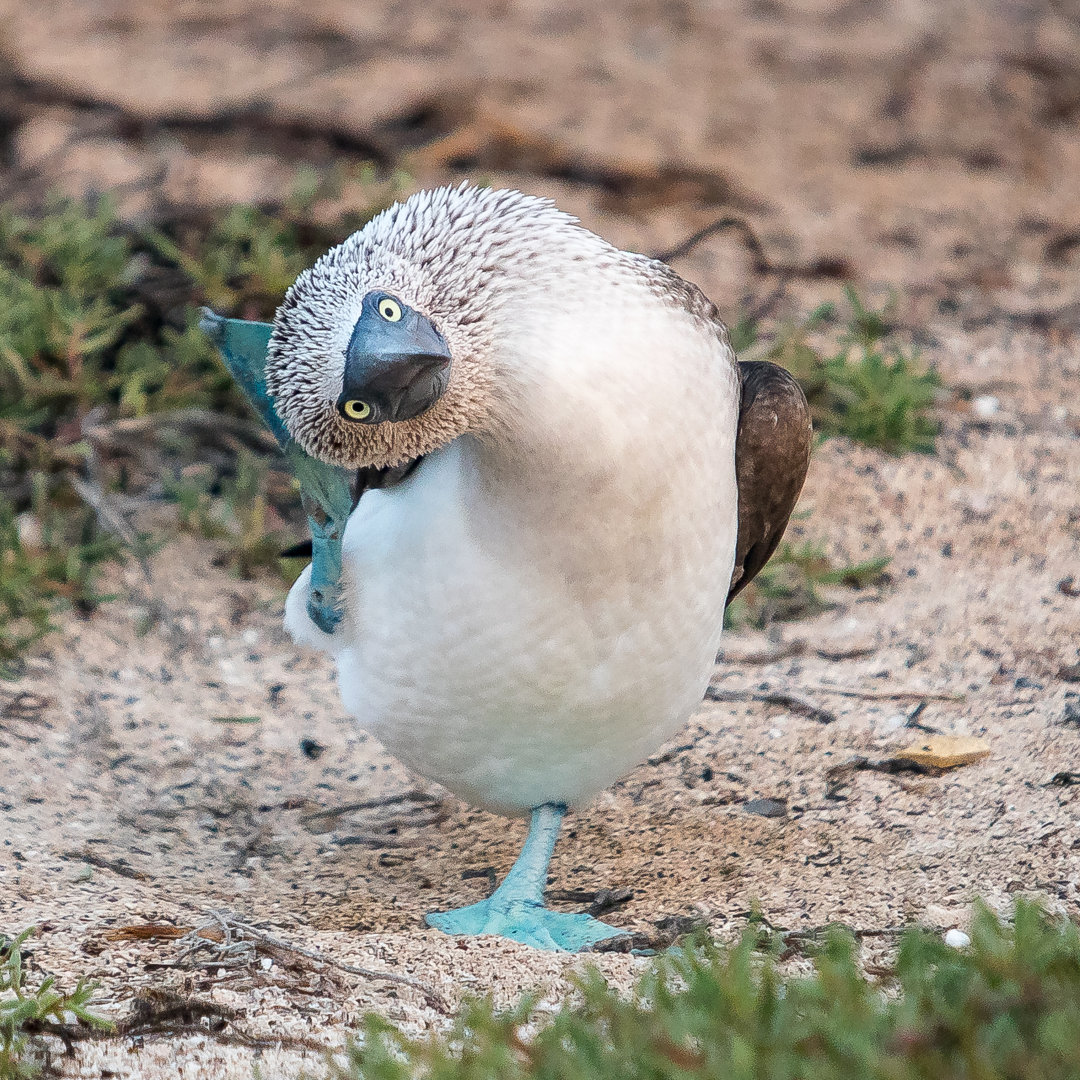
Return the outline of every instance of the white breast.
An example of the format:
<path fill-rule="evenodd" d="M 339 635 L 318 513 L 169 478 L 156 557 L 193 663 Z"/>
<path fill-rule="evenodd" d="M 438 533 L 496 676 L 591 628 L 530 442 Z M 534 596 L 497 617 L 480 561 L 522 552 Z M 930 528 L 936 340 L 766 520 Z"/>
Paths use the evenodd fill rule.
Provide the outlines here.
<path fill-rule="evenodd" d="M 411 477 L 395 488 L 367 493 L 348 522 L 345 539 L 348 621 L 336 642 L 314 634 L 303 612 L 307 576 L 293 588 L 287 620 L 294 632 L 337 653 L 342 699 L 350 712 L 406 764 L 476 804 L 516 813 L 546 802 L 581 803 L 634 766 L 679 728 L 700 701 L 717 651 L 733 561 L 737 522 L 734 446 L 738 393 L 731 352 L 706 332 L 692 334 L 683 355 L 653 355 L 649 369 L 635 374 L 632 363 L 597 375 L 589 343 L 544 323 L 544 356 L 565 357 L 566 370 L 548 371 L 534 380 L 552 399 L 536 412 L 544 421 L 515 434 L 516 442 L 462 438 L 424 460 Z M 559 402 L 577 412 L 589 444 L 576 445 Z M 627 325 L 616 349 L 650 344 L 645 329 Z M 591 372 L 587 389 L 576 395 L 572 383 Z M 669 340 L 670 327 L 657 327 L 656 340 Z"/>

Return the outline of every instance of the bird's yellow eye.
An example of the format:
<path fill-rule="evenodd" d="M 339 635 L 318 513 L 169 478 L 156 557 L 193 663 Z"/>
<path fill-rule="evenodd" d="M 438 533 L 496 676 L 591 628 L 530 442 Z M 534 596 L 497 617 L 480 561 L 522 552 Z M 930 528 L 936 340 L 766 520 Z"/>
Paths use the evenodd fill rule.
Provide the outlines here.
<path fill-rule="evenodd" d="M 367 419 L 371 415 L 372 409 L 369 403 L 358 400 L 349 400 L 343 403 L 342 409 L 345 415 L 350 419 L 360 421 Z"/>
<path fill-rule="evenodd" d="M 402 317 L 402 310 L 400 304 L 390 297 L 384 297 L 377 303 L 377 309 L 380 315 L 388 322 L 398 322 Z"/>

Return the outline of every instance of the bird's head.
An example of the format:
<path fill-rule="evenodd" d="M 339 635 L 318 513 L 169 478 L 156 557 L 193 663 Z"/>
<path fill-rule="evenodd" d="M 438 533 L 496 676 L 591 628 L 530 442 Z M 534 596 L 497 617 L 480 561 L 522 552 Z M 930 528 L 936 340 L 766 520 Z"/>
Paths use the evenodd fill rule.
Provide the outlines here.
<path fill-rule="evenodd" d="M 547 201 L 515 192 L 463 186 L 423 192 L 389 208 L 299 276 L 276 313 L 266 366 L 267 388 L 288 431 L 307 452 L 320 459 L 347 467 L 397 465 L 432 451 L 467 432 L 482 431 L 495 405 L 499 380 L 497 340 L 500 310 L 544 250 L 544 236 L 589 235 Z"/>

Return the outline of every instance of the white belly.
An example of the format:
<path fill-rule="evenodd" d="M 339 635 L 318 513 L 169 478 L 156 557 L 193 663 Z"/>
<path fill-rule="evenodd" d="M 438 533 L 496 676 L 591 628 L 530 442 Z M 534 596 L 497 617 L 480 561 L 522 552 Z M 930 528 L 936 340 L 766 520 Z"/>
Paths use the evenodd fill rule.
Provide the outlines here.
<path fill-rule="evenodd" d="M 367 493 L 350 519 L 344 542 L 347 618 L 335 642 L 342 698 L 349 712 L 403 762 L 475 804 L 516 813 L 546 802 L 580 803 L 633 767 L 680 727 L 701 699 L 717 650 L 734 553 L 736 514 L 733 451 L 707 480 L 719 490 L 691 512 L 661 566 L 620 565 L 617 520 L 605 532 L 614 554 L 601 553 L 596 580 L 568 574 L 555 537 L 538 535 L 499 507 L 496 495 L 477 507 L 474 462 L 466 439 L 428 457 L 414 475 L 395 489 Z M 295 631 L 306 592 L 306 574 L 291 595 L 289 621 Z M 582 505 L 583 525 L 592 510 Z"/>

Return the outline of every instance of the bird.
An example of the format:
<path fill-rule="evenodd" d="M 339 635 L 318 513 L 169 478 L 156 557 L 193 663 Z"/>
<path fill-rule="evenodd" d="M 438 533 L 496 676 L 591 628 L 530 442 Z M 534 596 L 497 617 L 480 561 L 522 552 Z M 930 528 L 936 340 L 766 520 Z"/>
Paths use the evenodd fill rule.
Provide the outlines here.
<path fill-rule="evenodd" d="M 340 621 L 314 618 L 311 566 L 298 577 L 285 602 L 285 625 L 296 641 L 333 657 L 345 709 L 397 759 L 475 806 L 531 820 L 523 852 L 490 898 L 426 916 L 429 925 L 450 934 L 492 933 L 544 949 L 576 951 L 623 932 L 587 914 L 552 911 L 542 902 L 549 864 L 563 818 L 632 769 L 683 726 L 701 701 L 717 660 L 726 604 L 758 573 L 780 541 L 808 471 L 811 417 L 800 385 L 785 369 L 765 361 L 739 363 L 716 305 L 664 262 L 616 248 L 544 197 L 467 183 L 419 192 L 383 211 L 298 276 L 265 332 L 265 394 L 283 431 L 320 467 L 352 473 L 355 491 L 341 539 Z"/>

